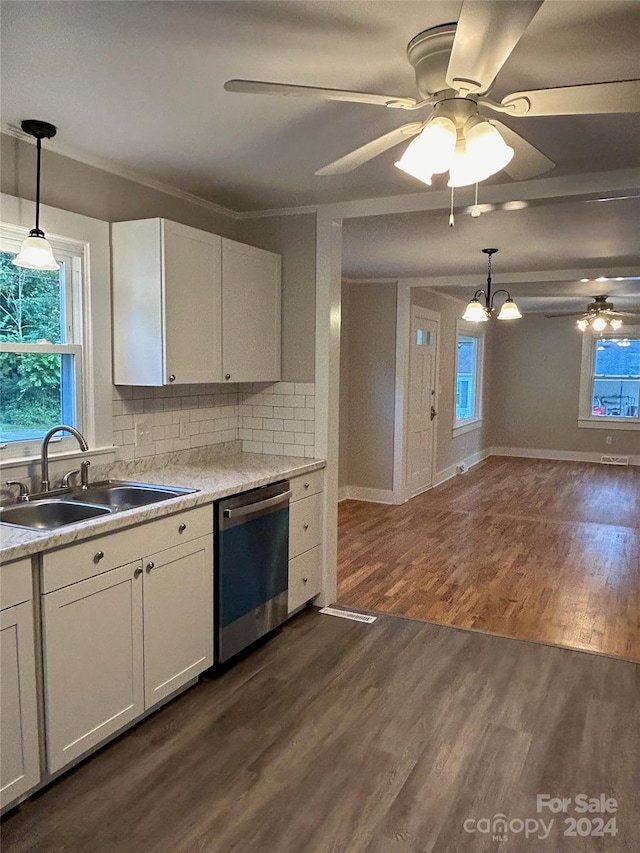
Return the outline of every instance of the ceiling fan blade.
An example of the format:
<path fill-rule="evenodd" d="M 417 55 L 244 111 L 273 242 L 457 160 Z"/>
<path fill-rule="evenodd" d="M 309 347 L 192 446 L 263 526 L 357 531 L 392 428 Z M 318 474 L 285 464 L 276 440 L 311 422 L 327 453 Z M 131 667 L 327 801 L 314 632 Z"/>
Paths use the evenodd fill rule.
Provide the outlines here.
<path fill-rule="evenodd" d="M 309 98 L 318 100 L 339 101 L 398 107 L 414 107 L 417 103 L 416 99 L 389 95 L 383 95 L 328 88 L 295 85 L 270 82 L 233 79 L 225 82 L 224 89 L 229 92 Z"/>
<path fill-rule="evenodd" d="M 575 316 L 584 316 L 586 312 L 582 311 L 577 312 L 568 312 L 552 313 L 548 313 L 544 314 L 545 319 L 546 318 L 570 317 Z"/>
<path fill-rule="evenodd" d="M 319 176 L 342 174 L 349 173 L 370 160 L 411 137 L 417 135 L 423 128 L 426 123 L 422 121 L 407 124 L 377 138 L 333 162 L 315 172 Z"/>
<path fill-rule="evenodd" d="M 446 76 L 447 85 L 459 91 L 463 89 L 468 93 L 484 93 L 488 91 L 498 73 L 510 55 L 536 13 L 542 4 L 542 0 L 464 0 L 457 27 Z"/>
<path fill-rule="evenodd" d="M 511 113 L 523 116 L 537 116 L 630 113 L 640 112 L 640 80 L 621 81 L 579 85 L 514 93 L 507 96 L 502 100 L 502 105 Z"/>
<path fill-rule="evenodd" d="M 506 143 L 514 149 L 514 157 L 503 169 L 513 180 L 524 180 L 546 172 L 554 168 L 556 164 L 525 139 L 501 122 L 491 120 L 491 124 L 497 128 Z"/>

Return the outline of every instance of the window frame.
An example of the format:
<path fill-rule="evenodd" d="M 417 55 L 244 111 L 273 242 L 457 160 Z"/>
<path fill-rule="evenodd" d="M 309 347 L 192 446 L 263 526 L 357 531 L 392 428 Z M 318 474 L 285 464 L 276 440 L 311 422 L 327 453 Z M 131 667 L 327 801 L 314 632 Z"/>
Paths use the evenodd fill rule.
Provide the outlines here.
<path fill-rule="evenodd" d="M 484 402 L 483 398 L 484 376 L 485 340 L 486 330 L 473 323 L 458 318 L 456 322 L 455 347 L 455 358 L 453 380 L 453 423 L 452 436 L 458 436 L 479 429 L 483 426 L 483 414 Z M 471 337 L 477 340 L 477 353 L 475 375 L 475 411 L 473 417 L 460 419 L 457 416 L 458 361 L 459 347 L 459 337 Z"/>
<path fill-rule="evenodd" d="M 82 454 L 75 439 L 69 436 L 54 438 L 49 459 L 97 458 L 101 463 L 115 460 L 116 450 L 113 444 L 112 401 L 110 261 L 110 223 L 41 204 L 40 210 L 41 225 L 56 254 L 75 254 L 82 259 L 75 269 L 76 280 L 72 304 L 64 306 L 68 313 L 70 308 L 77 327 L 81 323 L 83 334 L 81 345 L 74 341 L 71 347 L 82 346 L 77 366 L 77 386 L 82 389 L 82 432 L 89 445 L 89 452 Z M 2 231 L 8 241 L 14 239 L 21 242 L 33 226 L 36 206 L 33 202 L 3 193 L 0 197 L 2 208 Z M 28 478 L 34 474 L 30 463 L 39 461 L 41 440 L 33 439 L 26 442 L 11 442 L 0 448 L 3 478 Z"/>
<path fill-rule="evenodd" d="M 624 325 L 619 330 L 597 334 L 587 331 L 583 332 L 580 379 L 578 422 L 578 427 L 582 428 L 635 431 L 640 429 L 640 408 L 637 416 L 633 418 L 616 416 L 601 415 L 593 416 L 592 411 L 593 391 L 596 345 L 600 339 L 611 339 L 640 338 L 640 325 L 628 326 Z"/>

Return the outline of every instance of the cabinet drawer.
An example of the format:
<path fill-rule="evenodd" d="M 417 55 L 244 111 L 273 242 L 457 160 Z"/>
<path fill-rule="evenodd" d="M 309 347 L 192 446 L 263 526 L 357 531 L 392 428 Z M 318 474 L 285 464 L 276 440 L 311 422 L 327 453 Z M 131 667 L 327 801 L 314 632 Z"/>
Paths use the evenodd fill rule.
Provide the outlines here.
<path fill-rule="evenodd" d="M 293 558 L 319 544 L 322 538 L 322 495 L 318 494 L 298 501 L 290 505 L 289 542 L 289 559 Z"/>
<path fill-rule="evenodd" d="M 4 564 L 0 568 L 0 611 L 13 606 L 32 599 L 32 573 L 31 558 L 29 557 Z"/>
<path fill-rule="evenodd" d="M 321 591 L 322 573 L 322 549 L 319 545 L 289 561 L 288 611 L 291 612 L 315 596 Z"/>
<path fill-rule="evenodd" d="M 148 521 L 137 526 L 96 537 L 43 555 L 42 592 L 46 593 L 108 571 L 145 555 L 158 552 L 213 532 L 213 515 L 212 504 L 204 506 L 171 515 L 160 519 Z"/>
<path fill-rule="evenodd" d="M 319 493 L 323 491 L 324 470 L 317 470 L 300 477 L 295 478 L 290 480 L 290 486 L 292 494 L 291 503 L 306 497 Z"/>

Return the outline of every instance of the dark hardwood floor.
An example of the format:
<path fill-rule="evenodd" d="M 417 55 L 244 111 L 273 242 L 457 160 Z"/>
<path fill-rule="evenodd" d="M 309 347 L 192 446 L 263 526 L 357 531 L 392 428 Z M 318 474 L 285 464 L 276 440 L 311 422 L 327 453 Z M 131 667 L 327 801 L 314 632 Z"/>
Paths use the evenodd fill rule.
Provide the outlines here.
<path fill-rule="evenodd" d="M 640 660 L 640 468 L 540 460 L 493 457 L 473 470 L 398 507 L 344 500 L 339 506 L 338 601 L 346 605 L 525 639 L 541 641 Z"/>
<path fill-rule="evenodd" d="M 572 853 L 636 853 L 640 815 L 640 666 L 631 662 L 382 615 L 369 626 L 305 610 L 256 651 L 213 682 L 205 680 L 72 771 L 4 820 L 1 829 L 2 853 L 321 853 L 475 853 L 485 851 Z M 617 834 L 603 837 L 566 837 L 565 814 L 537 813 L 536 794 L 596 797 L 603 793 L 617 800 Z M 465 831 L 465 823 L 501 814 L 511 821 L 555 818 L 546 840 L 525 836 L 518 823 L 501 845 L 485 833 Z"/>

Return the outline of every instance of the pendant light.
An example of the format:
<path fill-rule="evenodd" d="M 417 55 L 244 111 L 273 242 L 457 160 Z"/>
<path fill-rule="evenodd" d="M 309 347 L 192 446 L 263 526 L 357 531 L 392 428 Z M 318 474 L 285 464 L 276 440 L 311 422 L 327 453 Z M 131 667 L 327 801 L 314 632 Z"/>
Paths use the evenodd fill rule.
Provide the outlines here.
<path fill-rule="evenodd" d="M 58 270 L 59 266 L 54 257 L 51 245 L 46 239 L 44 233 L 39 226 L 40 188 L 41 160 L 41 140 L 45 138 L 49 139 L 56 135 L 56 127 L 49 123 L 38 120 L 24 120 L 21 125 L 23 131 L 37 139 L 36 209 L 35 226 L 22 243 L 19 253 L 13 260 L 13 264 L 20 267 L 39 270 Z"/>
<path fill-rule="evenodd" d="M 492 255 L 498 252 L 498 248 L 484 248 L 482 252 L 488 255 L 488 272 L 486 289 L 477 290 L 464 313 L 462 319 L 471 322 L 487 322 L 494 310 L 494 298 L 499 293 L 505 293 L 507 298 L 501 307 L 497 316 L 497 320 L 507 320 L 518 319 L 522 316 L 516 304 L 507 290 L 500 289 L 491 294 L 491 261 Z M 480 296 L 484 297 L 482 302 Z"/>

